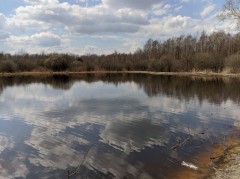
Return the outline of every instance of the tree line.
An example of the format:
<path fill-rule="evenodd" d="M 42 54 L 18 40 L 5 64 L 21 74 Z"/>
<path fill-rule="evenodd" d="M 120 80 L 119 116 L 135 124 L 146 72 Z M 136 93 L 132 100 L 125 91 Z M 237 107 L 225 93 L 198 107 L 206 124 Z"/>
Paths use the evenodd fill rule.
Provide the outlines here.
<path fill-rule="evenodd" d="M 199 36 L 183 35 L 165 40 L 155 40 L 149 39 L 142 48 L 140 48 L 133 53 L 120 53 L 116 52 L 106 55 L 98 55 L 94 54 L 81 56 L 72 54 L 59 54 L 55 53 L 49 54 L 32 54 L 24 53 L 14 54 L 0 53 L 0 72 L 15 72 L 36 71 L 40 72 L 51 71 L 71 71 L 75 72 L 86 71 L 148 71 L 171 72 L 196 72 L 201 71 L 220 72 L 225 71 L 233 73 L 237 73 L 240 72 L 240 33 L 234 34 L 225 33 L 224 31 L 210 33 L 202 32 Z"/>

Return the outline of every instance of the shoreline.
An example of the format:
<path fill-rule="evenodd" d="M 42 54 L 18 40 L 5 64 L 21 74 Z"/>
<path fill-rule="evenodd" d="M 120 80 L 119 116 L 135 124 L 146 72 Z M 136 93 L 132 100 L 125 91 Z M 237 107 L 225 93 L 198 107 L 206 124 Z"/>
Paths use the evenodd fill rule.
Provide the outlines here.
<path fill-rule="evenodd" d="M 226 179 L 239 179 L 240 173 L 240 140 L 238 135 L 239 129 L 233 132 L 235 134 L 230 134 L 223 142 L 215 143 L 207 147 L 192 157 L 190 163 L 197 167 L 197 169 L 187 167 L 183 167 L 178 170 L 168 177 L 173 179 L 186 178 L 197 178 Z"/>
<path fill-rule="evenodd" d="M 237 74 L 231 73 L 224 73 L 204 72 L 164 72 L 144 71 L 82 71 L 76 72 L 70 71 L 54 72 L 50 71 L 42 72 L 35 71 L 33 72 L 24 72 L 4 73 L 0 73 L 0 77 L 7 76 L 25 76 L 44 75 L 71 75 L 90 74 L 142 74 L 151 75 L 170 76 L 184 76 L 203 77 L 240 77 L 240 73 L 235 73 Z"/>
<path fill-rule="evenodd" d="M 240 144 L 235 145 L 235 146 L 228 150 L 226 154 L 222 156 L 221 160 L 217 166 L 218 167 L 213 167 L 214 172 L 210 173 L 210 178 L 215 179 L 229 178 L 234 179 L 238 179 L 240 176 Z"/>
<path fill-rule="evenodd" d="M 195 156 L 194 155 L 195 160 L 194 164 L 199 168 L 194 171 L 193 169 L 185 168 L 181 170 L 175 174 L 174 179 L 185 178 L 199 178 L 222 179 L 240 179 L 240 126 L 236 125 L 232 132 L 225 136 L 223 140 L 215 143 L 207 147 L 207 150 L 203 150 Z"/>

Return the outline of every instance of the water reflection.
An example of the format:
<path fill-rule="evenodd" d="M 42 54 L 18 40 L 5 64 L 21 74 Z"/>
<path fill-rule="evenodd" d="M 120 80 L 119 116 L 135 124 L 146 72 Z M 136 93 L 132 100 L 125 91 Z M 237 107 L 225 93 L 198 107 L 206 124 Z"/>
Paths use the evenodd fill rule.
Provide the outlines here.
<path fill-rule="evenodd" d="M 0 87 L 2 91 L 0 97 L 0 176 L 4 178 L 66 178 L 67 169 L 74 170 L 83 159 L 89 148 L 89 153 L 79 173 L 73 177 L 91 178 L 165 178 L 175 169 L 181 168 L 181 162 L 185 159 L 198 165 L 194 155 L 203 150 L 210 144 L 219 140 L 225 135 L 229 134 L 239 123 L 240 119 L 239 103 L 240 95 L 238 91 L 240 84 L 239 79 L 231 78 L 197 78 L 181 77 L 116 74 L 106 75 L 45 76 L 38 77 L 36 76 L 4 77 L 0 78 Z M 171 149 L 179 141 L 186 139 L 189 135 L 193 136 L 192 140 L 176 150 Z"/>

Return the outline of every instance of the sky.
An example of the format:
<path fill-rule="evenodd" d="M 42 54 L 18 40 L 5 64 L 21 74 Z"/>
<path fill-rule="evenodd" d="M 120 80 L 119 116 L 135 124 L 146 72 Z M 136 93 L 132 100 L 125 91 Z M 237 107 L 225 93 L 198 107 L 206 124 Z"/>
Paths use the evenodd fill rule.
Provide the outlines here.
<path fill-rule="evenodd" d="M 231 21 L 220 21 L 216 16 L 221 10 L 225 0 L 64 0 L 8 0 L 6 1 L 0 1 L 0 51 L 8 53 L 20 53 L 24 52 L 29 53 L 71 53 L 80 55 L 93 54 L 108 54 L 115 51 L 129 53 L 143 47 L 144 43 L 150 38 L 158 40 L 162 40 L 181 35 L 190 35 L 198 36 L 203 30 L 209 33 L 221 30 L 232 33 L 236 32 L 236 24 Z"/>

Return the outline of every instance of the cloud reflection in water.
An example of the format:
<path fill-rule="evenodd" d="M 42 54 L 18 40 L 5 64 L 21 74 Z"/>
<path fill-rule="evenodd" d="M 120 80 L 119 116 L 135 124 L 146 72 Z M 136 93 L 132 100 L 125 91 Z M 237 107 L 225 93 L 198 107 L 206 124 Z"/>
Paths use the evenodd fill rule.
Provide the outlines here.
<path fill-rule="evenodd" d="M 229 99 L 219 105 L 216 105 L 205 100 L 199 102 L 199 98 L 185 98 L 167 94 L 160 87 L 158 93 L 150 96 L 145 93 L 146 87 L 142 87 L 136 82 L 129 82 L 114 84 L 101 81 L 90 83 L 83 81 L 77 81 L 65 89 L 57 89 L 42 83 L 33 83 L 23 86 L 13 86 L 3 90 L 0 99 L 0 121 L 7 120 L 13 121 L 17 119 L 33 128 L 27 136 L 27 137 L 16 142 L 11 139 L 11 132 L 7 138 L 5 134 L 0 135 L 1 151 L 0 157 L 7 151 L 19 151 L 13 154 L 14 159 L 9 161 L 9 165 L 4 165 L 0 163 L 1 170 L 0 175 L 11 178 L 18 177 L 31 177 L 29 167 L 34 175 L 38 175 L 43 178 L 49 176 L 56 176 L 65 178 L 66 168 L 76 167 L 82 160 L 88 148 L 91 147 L 90 151 L 85 164 L 88 168 L 91 176 L 96 176 L 100 175 L 97 171 L 102 173 L 107 178 L 111 178 L 114 176 L 117 178 L 129 177 L 134 178 L 153 178 L 160 175 L 159 173 L 153 173 L 147 165 L 147 160 L 144 156 L 150 155 L 154 150 L 159 160 L 165 157 L 169 160 L 168 167 L 174 167 L 171 161 L 179 161 L 183 158 L 182 154 L 177 152 L 173 153 L 168 151 L 176 141 L 175 137 L 179 136 L 183 138 L 189 134 L 189 128 L 192 134 L 198 134 L 206 128 L 211 132 L 215 132 L 220 129 L 225 129 L 225 125 L 233 126 L 236 122 L 237 116 L 240 116 L 239 106 Z M 195 140 L 208 140 L 207 137 L 202 136 Z M 14 140 L 18 139 L 18 136 L 13 136 Z M 10 168 L 15 169 L 10 174 Z M 16 164 L 20 167 L 15 168 Z M 141 157 L 133 157 L 138 155 Z"/>

